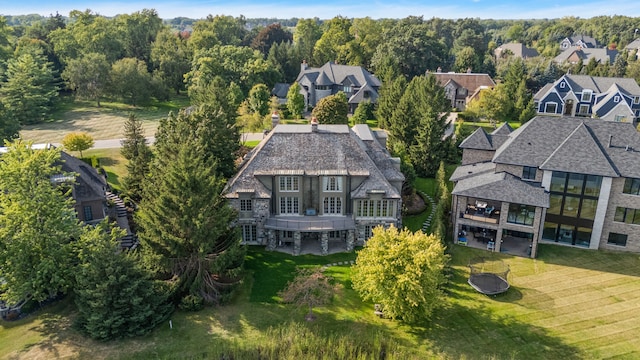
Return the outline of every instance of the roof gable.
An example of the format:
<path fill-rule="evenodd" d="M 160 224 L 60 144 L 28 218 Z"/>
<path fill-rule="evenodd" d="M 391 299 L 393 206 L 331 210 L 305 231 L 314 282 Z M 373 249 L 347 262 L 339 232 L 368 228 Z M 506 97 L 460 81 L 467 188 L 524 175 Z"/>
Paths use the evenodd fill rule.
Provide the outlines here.
<path fill-rule="evenodd" d="M 599 143 L 594 137 L 584 123 L 581 123 L 555 150 L 539 168 L 546 170 L 562 171 L 611 177 L 618 177 L 619 175 L 602 149 Z"/>
<path fill-rule="evenodd" d="M 485 131 L 482 127 L 478 127 L 472 134 L 462 141 L 459 147 L 463 149 L 489 150 L 493 150 L 491 143 Z"/>
<path fill-rule="evenodd" d="M 477 89 L 482 86 L 489 87 L 493 87 L 496 85 L 492 78 L 488 74 L 476 73 L 429 73 L 435 76 L 438 83 L 442 86 L 446 85 L 449 81 L 453 81 L 461 87 L 468 89 L 469 93 L 473 93 Z"/>
<path fill-rule="evenodd" d="M 453 189 L 452 194 L 507 202 L 549 208 L 549 198 L 543 187 L 538 183 L 523 181 L 514 175 L 504 172 L 494 173 L 491 172 L 487 173 L 481 173 L 477 175 L 459 180 Z"/>

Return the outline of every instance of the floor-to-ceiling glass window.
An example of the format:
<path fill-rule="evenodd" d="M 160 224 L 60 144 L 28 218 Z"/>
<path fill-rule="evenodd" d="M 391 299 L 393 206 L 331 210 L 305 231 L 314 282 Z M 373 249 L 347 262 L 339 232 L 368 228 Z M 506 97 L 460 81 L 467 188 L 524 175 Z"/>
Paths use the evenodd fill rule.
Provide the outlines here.
<path fill-rule="evenodd" d="M 550 187 L 550 207 L 547 212 L 543 229 L 543 238 L 549 240 L 570 245 L 589 246 L 602 180 L 602 176 L 553 171 Z"/>

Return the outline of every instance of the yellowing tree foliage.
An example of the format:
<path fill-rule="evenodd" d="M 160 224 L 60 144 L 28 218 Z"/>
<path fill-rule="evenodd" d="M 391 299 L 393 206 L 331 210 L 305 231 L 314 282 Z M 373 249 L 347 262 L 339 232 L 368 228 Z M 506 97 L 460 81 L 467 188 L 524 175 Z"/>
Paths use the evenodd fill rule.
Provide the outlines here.
<path fill-rule="evenodd" d="M 86 150 L 94 146 L 94 140 L 89 134 L 82 132 L 73 132 L 75 133 L 70 133 L 65 136 L 62 141 L 63 146 L 68 150 L 73 151 L 79 151 L 82 158 L 82 151 Z"/>
<path fill-rule="evenodd" d="M 385 316 L 394 319 L 401 319 L 406 322 L 413 323 L 427 319 L 442 301 L 444 295 L 441 287 L 447 282 L 443 272 L 449 256 L 444 253 L 445 248 L 440 239 L 433 235 L 428 235 L 419 231 L 414 233 L 406 229 L 401 231 L 394 227 L 387 229 L 378 227 L 373 230 L 373 237 L 369 239 L 366 245 L 358 254 L 356 264 L 352 269 L 352 277 L 353 287 L 365 301 L 371 301 L 380 305 Z"/>

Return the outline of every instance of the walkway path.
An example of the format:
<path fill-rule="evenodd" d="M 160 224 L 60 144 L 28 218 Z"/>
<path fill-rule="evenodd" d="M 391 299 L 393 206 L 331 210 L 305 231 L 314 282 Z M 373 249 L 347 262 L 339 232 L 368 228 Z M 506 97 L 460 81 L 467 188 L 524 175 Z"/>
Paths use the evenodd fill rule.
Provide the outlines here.
<path fill-rule="evenodd" d="M 424 192 L 420 191 L 420 195 L 427 201 L 431 202 L 431 211 L 428 217 L 423 224 L 422 229 L 423 232 L 426 233 L 431 224 L 431 220 L 432 220 L 435 213 L 436 208 L 436 204 L 432 197 Z"/>

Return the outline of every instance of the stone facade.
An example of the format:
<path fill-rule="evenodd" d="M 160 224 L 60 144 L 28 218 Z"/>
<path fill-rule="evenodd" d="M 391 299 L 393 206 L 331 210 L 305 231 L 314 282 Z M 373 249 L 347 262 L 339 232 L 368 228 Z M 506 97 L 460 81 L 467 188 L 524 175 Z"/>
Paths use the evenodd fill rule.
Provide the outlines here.
<path fill-rule="evenodd" d="M 630 224 L 614 221 L 615 213 L 617 207 L 622 207 L 636 209 L 640 209 L 640 195 L 623 194 L 624 178 L 617 178 L 612 181 L 611 190 L 603 227 L 602 235 L 600 239 L 599 247 L 602 249 L 640 252 L 640 225 Z M 608 239 L 611 232 L 628 235 L 627 243 L 625 247 L 611 244 L 608 244 Z"/>
<path fill-rule="evenodd" d="M 463 165 L 474 164 L 475 163 L 491 161 L 495 152 L 496 151 L 487 150 L 465 149 L 463 153 L 462 160 L 461 164 Z"/>

